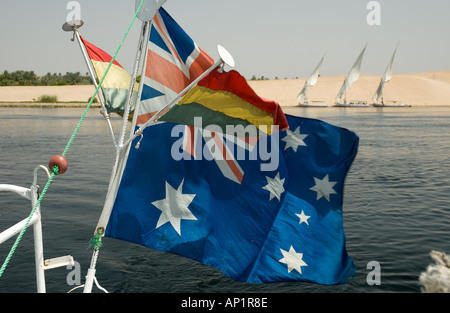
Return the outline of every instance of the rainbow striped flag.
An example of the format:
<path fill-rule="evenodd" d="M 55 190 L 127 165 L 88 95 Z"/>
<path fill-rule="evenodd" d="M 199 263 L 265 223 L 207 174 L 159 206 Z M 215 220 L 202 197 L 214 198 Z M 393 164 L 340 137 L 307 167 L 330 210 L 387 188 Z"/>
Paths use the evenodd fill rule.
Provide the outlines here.
<path fill-rule="evenodd" d="M 106 103 L 105 103 L 108 113 L 112 112 L 123 113 L 126 104 L 131 78 L 131 76 L 115 59 L 101 85 L 102 92 Z M 97 83 L 102 78 L 112 58 L 110 55 L 101 49 L 90 43 L 81 37 L 81 39 L 86 49 L 97 76 Z M 134 110 L 134 100 L 131 111 L 132 113 Z M 135 87 L 136 96 L 137 94 L 137 87 Z"/>
<path fill-rule="evenodd" d="M 195 126 L 195 118 L 201 117 L 203 126 L 214 125 L 219 127 L 225 134 L 228 125 L 235 127 L 240 125 L 245 128 L 250 125 L 254 126 L 261 132 L 271 135 L 273 126 L 277 125 L 280 131 L 288 129 L 288 123 L 284 114 L 279 104 L 271 100 L 264 99 L 258 96 L 248 84 L 245 78 L 236 71 L 232 70 L 227 72 L 216 69 L 206 76 L 194 87 L 173 107 L 158 120 L 163 121 Z"/>

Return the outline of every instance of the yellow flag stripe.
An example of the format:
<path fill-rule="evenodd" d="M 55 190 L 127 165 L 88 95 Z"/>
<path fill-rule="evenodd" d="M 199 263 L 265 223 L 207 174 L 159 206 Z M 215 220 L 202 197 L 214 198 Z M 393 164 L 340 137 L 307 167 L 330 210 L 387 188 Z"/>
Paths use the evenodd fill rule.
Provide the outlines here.
<path fill-rule="evenodd" d="M 123 68 L 113 64 L 110 69 L 102 84 L 102 87 L 107 88 L 121 88 L 128 89 L 130 85 L 131 77 L 129 73 Z M 93 65 L 98 77 L 102 78 L 104 74 L 109 64 L 109 63 L 92 60 Z"/>
<path fill-rule="evenodd" d="M 208 109 L 220 112 L 230 117 L 241 119 L 245 120 L 259 128 L 263 125 L 267 126 L 267 131 L 271 133 L 271 127 L 273 124 L 273 116 L 269 113 L 249 103 L 233 93 L 226 91 L 215 91 L 208 88 L 197 85 L 190 90 L 177 105 L 182 106 L 183 104 L 196 103 L 201 105 Z"/>

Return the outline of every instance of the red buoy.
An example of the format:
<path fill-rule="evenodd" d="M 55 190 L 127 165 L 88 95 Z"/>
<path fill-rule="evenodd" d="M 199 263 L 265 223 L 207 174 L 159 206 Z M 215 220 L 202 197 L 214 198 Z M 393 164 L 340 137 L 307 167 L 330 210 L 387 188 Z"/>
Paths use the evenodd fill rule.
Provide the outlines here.
<path fill-rule="evenodd" d="M 66 158 L 64 156 L 60 155 L 55 155 L 50 159 L 49 164 L 49 168 L 53 173 L 53 166 L 57 166 L 59 170 L 57 175 L 65 173 L 68 167 L 68 162 Z"/>

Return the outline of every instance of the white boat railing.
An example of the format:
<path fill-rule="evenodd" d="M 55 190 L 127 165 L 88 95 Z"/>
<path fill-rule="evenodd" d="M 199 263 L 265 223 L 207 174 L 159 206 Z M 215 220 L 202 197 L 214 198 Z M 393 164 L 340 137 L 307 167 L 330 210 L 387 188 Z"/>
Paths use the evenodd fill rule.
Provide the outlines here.
<path fill-rule="evenodd" d="M 24 219 L 0 233 L 0 244 L 1 244 L 18 234 L 26 227 L 33 226 L 33 230 L 35 261 L 37 292 L 42 293 L 46 292 L 45 274 L 45 270 L 70 265 L 74 265 L 73 257 L 69 255 L 50 259 L 44 260 L 42 229 L 42 225 L 40 205 L 38 205 L 32 216 Z M 30 188 L 26 188 L 14 185 L 4 184 L 0 184 L 0 191 L 13 192 L 31 201 L 31 208 L 34 209 L 37 203 L 39 190 L 39 186 L 37 184 L 37 173 L 40 168 L 45 171 L 49 178 L 50 174 L 46 166 L 40 165 L 35 168 L 33 182 Z"/>

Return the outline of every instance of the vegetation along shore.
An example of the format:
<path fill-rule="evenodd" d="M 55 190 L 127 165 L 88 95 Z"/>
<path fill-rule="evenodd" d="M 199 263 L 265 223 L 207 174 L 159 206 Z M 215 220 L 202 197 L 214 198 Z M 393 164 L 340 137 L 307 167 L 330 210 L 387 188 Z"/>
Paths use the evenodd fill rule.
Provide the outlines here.
<path fill-rule="evenodd" d="M 0 106 L 22 106 L 26 107 L 37 106 L 65 106 L 69 107 L 84 106 L 90 99 L 96 90 L 93 85 L 85 81 L 82 75 L 75 73 L 74 75 L 67 73 L 67 75 L 51 74 L 47 77 L 60 77 L 64 82 L 56 80 L 51 85 L 19 85 L 25 84 L 25 80 L 12 86 L 0 85 Z M 386 103 L 402 103 L 414 106 L 450 106 L 450 71 L 435 71 L 431 72 L 402 74 L 394 74 L 390 82 L 385 85 L 384 99 Z M 262 97 L 274 100 L 283 106 L 297 106 L 297 96 L 306 79 L 302 79 L 280 79 L 248 80 L 250 86 Z M 308 98 L 311 103 L 321 103 L 334 104 L 336 95 L 344 79 L 344 75 L 320 77 L 317 84 L 309 89 Z M 363 101 L 370 104 L 381 77 L 376 75 L 362 74 L 359 80 L 353 84 L 347 93 L 347 100 L 352 101 Z M 40 77 L 41 82 L 46 80 Z M 4 72 L 3 81 L 5 77 Z"/>

